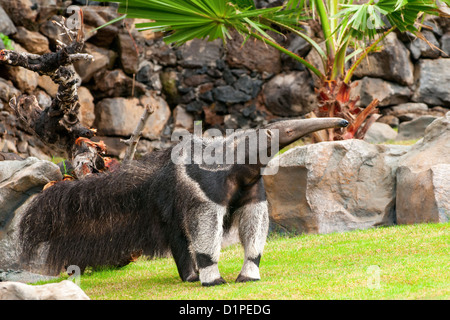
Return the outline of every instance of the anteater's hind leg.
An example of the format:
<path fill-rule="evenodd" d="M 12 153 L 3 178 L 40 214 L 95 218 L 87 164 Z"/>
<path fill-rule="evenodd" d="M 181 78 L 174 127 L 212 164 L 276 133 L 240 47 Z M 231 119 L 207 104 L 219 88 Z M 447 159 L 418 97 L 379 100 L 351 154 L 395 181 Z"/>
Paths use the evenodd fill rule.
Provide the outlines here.
<path fill-rule="evenodd" d="M 190 252 L 187 238 L 183 232 L 179 229 L 177 230 L 171 230 L 170 239 L 170 246 L 171 252 L 177 266 L 178 272 L 182 280 L 183 281 L 192 282 L 199 281 L 199 277 L 195 262 Z"/>
<path fill-rule="evenodd" d="M 205 202 L 195 208 L 195 212 L 191 212 L 188 226 L 191 240 L 192 249 L 195 254 L 195 258 L 199 269 L 199 274 L 200 280 L 203 286 L 212 286 L 225 283 L 225 281 L 221 276 L 218 269 L 218 262 L 220 254 L 223 231 L 223 218 L 226 212 L 226 208 L 211 202 Z"/>

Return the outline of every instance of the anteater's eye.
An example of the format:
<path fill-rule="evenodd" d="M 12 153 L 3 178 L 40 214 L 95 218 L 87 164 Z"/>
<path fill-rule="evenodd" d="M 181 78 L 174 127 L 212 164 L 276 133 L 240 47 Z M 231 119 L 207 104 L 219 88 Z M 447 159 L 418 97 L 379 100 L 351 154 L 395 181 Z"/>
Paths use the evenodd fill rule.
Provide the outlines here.
<path fill-rule="evenodd" d="M 294 132 L 295 131 L 291 129 L 287 129 L 286 131 L 286 135 L 288 136 L 292 136 Z"/>

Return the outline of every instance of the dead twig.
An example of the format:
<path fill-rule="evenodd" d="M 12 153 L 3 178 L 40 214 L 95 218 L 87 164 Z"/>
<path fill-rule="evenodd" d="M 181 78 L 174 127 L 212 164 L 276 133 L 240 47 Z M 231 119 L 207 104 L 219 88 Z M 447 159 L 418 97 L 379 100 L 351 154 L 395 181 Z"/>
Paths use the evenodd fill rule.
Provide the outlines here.
<path fill-rule="evenodd" d="M 28 130 L 47 145 L 53 148 L 66 153 L 74 168 L 79 179 L 91 173 L 101 171 L 104 167 L 103 158 L 99 155 L 105 150 L 99 150 L 97 146 L 88 143 L 95 134 L 95 130 L 84 127 L 79 121 L 78 116 L 80 105 L 77 90 L 77 80 L 73 62 L 82 59 L 93 60 L 93 56 L 81 52 L 84 46 L 83 17 L 82 10 L 79 11 L 81 26 L 77 32 L 69 30 L 63 22 L 53 22 L 64 30 L 71 42 L 67 45 L 61 44 L 55 52 L 48 53 L 41 55 L 5 50 L 0 50 L 0 62 L 12 66 L 19 66 L 43 75 L 49 76 L 58 86 L 58 90 L 49 108 L 41 108 L 34 96 L 22 95 L 11 99 L 10 105 L 18 117 Z"/>
<path fill-rule="evenodd" d="M 147 121 L 150 116 L 154 111 L 154 110 L 151 105 L 146 105 L 144 109 L 144 113 L 142 115 L 138 124 L 129 139 L 125 140 L 122 139 L 120 140 L 128 146 L 125 156 L 123 160 L 124 163 L 131 161 L 134 157 L 135 152 L 143 130 Z"/>

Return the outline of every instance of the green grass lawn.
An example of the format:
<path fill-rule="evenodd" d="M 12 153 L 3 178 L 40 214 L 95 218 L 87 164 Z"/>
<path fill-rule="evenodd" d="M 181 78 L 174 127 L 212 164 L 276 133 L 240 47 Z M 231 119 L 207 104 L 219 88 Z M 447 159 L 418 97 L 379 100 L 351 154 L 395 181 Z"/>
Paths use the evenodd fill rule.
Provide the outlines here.
<path fill-rule="evenodd" d="M 173 260 L 169 258 L 150 260 L 141 259 L 123 268 L 87 272 L 80 277 L 80 286 L 91 299 L 289 299 L 450 299 L 450 223 L 443 224 L 424 224 L 408 226 L 398 226 L 323 235 L 306 235 L 291 237 L 271 236 L 268 240 L 261 262 L 261 281 L 248 283 L 234 283 L 243 262 L 243 248 L 237 244 L 223 250 L 220 259 L 219 268 L 227 284 L 214 287 L 203 287 L 198 283 L 185 283 L 180 280 Z"/>

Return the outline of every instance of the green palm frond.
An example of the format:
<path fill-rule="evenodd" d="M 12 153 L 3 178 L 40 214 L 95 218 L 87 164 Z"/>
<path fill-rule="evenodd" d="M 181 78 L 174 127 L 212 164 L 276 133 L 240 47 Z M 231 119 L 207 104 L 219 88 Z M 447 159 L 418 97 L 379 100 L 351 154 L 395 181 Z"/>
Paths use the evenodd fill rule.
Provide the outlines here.
<path fill-rule="evenodd" d="M 371 1 L 367 3 L 354 5 L 355 4 L 341 4 L 339 12 L 333 17 L 341 19 L 341 21 L 338 27 L 334 32 L 338 31 L 342 34 L 344 30 L 353 37 L 359 40 L 366 39 L 373 40 L 377 34 L 381 33 L 394 26 L 401 31 L 406 31 L 417 32 L 415 24 L 420 14 L 438 14 L 438 9 L 436 1 L 428 0 L 379 0 L 376 4 Z"/>
<path fill-rule="evenodd" d="M 274 26 L 290 31 L 306 40 L 319 54 L 327 73 L 332 62 L 331 80 L 343 75 L 345 62 L 347 58 L 347 47 L 352 46 L 364 56 L 372 50 L 365 50 L 365 45 L 386 36 L 390 30 L 410 31 L 419 35 L 416 23 L 422 14 L 439 14 L 438 0 L 369 0 L 364 3 L 355 4 L 355 0 L 286 0 L 282 6 L 257 10 L 253 0 L 109 0 L 108 2 L 119 2 L 119 12 L 129 18 L 139 18 L 148 20 L 148 22 L 135 24 L 139 30 L 165 31 L 164 41 L 180 45 L 195 38 L 213 40 L 220 38 L 225 40 L 231 37 L 230 30 L 234 29 L 243 34 L 245 39 L 252 37 L 256 38 L 292 57 L 303 64 L 322 79 L 326 76 L 307 61 L 279 45 L 267 31 L 279 32 Z M 305 34 L 301 27 L 302 20 L 311 18 L 319 20 L 325 39 L 326 51 L 314 40 Z M 450 0 L 440 0 L 442 4 L 449 5 Z"/>
<path fill-rule="evenodd" d="M 265 9 L 256 9 L 253 0 L 187 0 L 183 1 L 171 0 L 120 0 L 115 2 L 119 2 L 120 6 L 118 12 L 125 15 L 129 18 L 142 18 L 154 21 L 152 22 L 136 24 L 136 27 L 141 30 L 146 30 L 150 29 L 169 32 L 169 34 L 165 39 L 166 42 L 181 45 L 186 42 L 195 38 L 207 39 L 211 41 L 220 38 L 225 39 L 228 35 L 228 30 L 235 29 L 248 34 L 254 32 L 273 41 L 265 30 L 271 29 L 269 25 L 260 22 L 260 17 L 269 16 L 273 17 L 275 12 L 280 10 L 280 7 Z"/>

